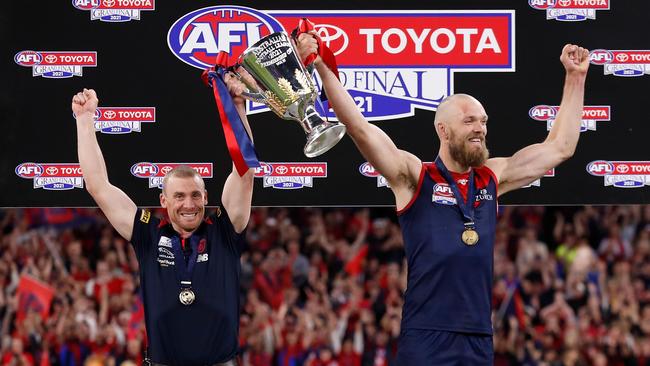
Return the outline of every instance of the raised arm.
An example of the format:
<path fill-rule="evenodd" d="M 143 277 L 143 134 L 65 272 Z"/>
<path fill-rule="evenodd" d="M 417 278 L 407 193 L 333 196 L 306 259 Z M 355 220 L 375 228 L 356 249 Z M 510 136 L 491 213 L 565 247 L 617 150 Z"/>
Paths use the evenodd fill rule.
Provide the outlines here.
<path fill-rule="evenodd" d="M 552 128 L 544 142 L 528 146 L 517 152 L 512 157 L 489 159 L 486 165 L 494 171 L 499 183 L 499 195 L 521 187 L 543 176 L 545 172 L 555 167 L 572 156 L 576 148 L 580 132 L 584 102 L 584 94 L 585 82 L 589 64 L 589 51 L 576 45 L 566 44 L 563 49 L 560 58 L 566 72 L 562 99 L 558 113 Z"/>
<path fill-rule="evenodd" d="M 103 156 L 97 140 L 93 121 L 98 103 L 98 99 L 94 90 L 85 89 L 72 98 L 72 109 L 76 117 L 77 124 L 78 158 L 81 167 L 87 190 L 119 234 L 127 240 L 131 239 L 134 217 L 137 209 L 135 204 L 123 191 L 112 185 L 109 181 Z"/>
<path fill-rule="evenodd" d="M 378 127 L 369 123 L 361 113 L 353 99 L 330 69 L 322 62 L 321 57 L 316 57 L 315 66 L 321 78 L 330 103 L 339 121 L 345 125 L 348 133 L 365 159 L 380 173 L 387 179 L 395 195 L 397 208 L 401 209 L 409 202 L 416 188 L 422 163 L 416 156 L 403 150 L 398 149 L 386 133 Z M 305 33 L 298 37 L 297 46 L 300 54 L 303 59 L 308 55 L 316 52 L 317 48 L 314 35 Z"/>
<path fill-rule="evenodd" d="M 251 208 L 254 174 L 254 169 L 249 169 L 247 173 L 240 177 L 233 163 L 232 170 L 225 182 L 221 199 L 223 205 L 227 212 L 236 232 L 240 233 L 244 230 L 249 220 Z M 230 74 L 226 74 L 224 79 L 232 96 L 236 108 L 249 135 L 252 140 L 252 133 L 246 115 L 245 104 L 244 100 L 240 95 L 245 89 L 243 84 Z M 242 70 L 238 70 L 245 77 L 251 77 Z"/>

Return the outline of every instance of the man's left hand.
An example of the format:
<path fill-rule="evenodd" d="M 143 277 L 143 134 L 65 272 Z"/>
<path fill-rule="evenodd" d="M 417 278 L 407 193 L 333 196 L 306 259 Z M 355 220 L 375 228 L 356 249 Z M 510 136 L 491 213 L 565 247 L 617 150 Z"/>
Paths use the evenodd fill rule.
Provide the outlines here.
<path fill-rule="evenodd" d="M 582 47 L 576 45 L 570 44 L 566 44 L 563 49 L 560 60 L 565 68 L 567 74 L 586 75 L 589 67 L 590 62 L 589 57 L 589 51 Z"/>

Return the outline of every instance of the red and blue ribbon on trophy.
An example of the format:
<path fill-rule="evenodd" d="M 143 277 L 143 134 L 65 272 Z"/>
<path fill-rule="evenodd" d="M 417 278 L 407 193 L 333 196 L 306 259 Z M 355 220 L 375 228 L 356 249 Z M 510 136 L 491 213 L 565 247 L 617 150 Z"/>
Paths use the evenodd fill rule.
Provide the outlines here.
<path fill-rule="evenodd" d="M 205 84 L 212 88 L 218 109 L 225 138 L 229 153 L 239 175 L 243 176 L 249 169 L 260 166 L 258 156 L 251 139 L 244 125 L 226 85 L 224 78 L 227 73 L 232 71 L 237 67 L 236 63 L 231 61 L 227 52 L 221 50 L 217 56 L 215 66 L 205 70 L 201 76 Z M 318 54 L 338 78 L 338 70 L 333 53 L 326 45 L 322 44 L 318 36 L 314 34 L 318 43 Z M 299 34 L 312 32 L 315 28 L 313 23 L 305 18 L 301 18 L 298 26 L 292 33 L 295 39 Z M 312 53 L 302 62 L 306 65 L 313 63 L 317 55 Z"/>

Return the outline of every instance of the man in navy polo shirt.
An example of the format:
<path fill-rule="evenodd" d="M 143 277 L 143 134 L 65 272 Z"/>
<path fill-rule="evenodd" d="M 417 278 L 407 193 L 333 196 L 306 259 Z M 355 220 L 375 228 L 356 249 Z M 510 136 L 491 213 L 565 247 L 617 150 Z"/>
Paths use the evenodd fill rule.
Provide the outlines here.
<path fill-rule="evenodd" d="M 441 102 L 435 115 L 434 126 L 440 141 L 440 147 L 435 163 L 424 163 L 415 155 L 399 149 L 381 129 L 367 122 L 354 101 L 330 69 L 317 57 L 316 67 L 338 119 L 342 122 L 362 154 L 387 180 L 394 194 L 408 261 L 408 276 L 396 365 L 404 366 L 455 365 L 491 365 L 493 361 L 491 302 L 493 267 L 493 246 L 495 237 L 497 196 L 531 183 L 573 155 L 579 137 L 584 98 L 584 88 L 589 62 L 589 52 L 584 48 L 569 44 L 562 49 L 560 60 L 565 69 L 565 84 L 560 108 L 548 137 L 544 142 L 525 147 L 510 157 L 489 159 L 485 141 L 487 130 L 487 114 L 479 101 L 466 94 L 451 95 Z M 299 53 L 303 59 L 319 50 L 314 35 L 305 33 L 298 37 Z"/>
<path fill-rule="evenodd" d="M 138 258 L 148 340 L 148 359 L 155 365 L 216 365 L 227 366 L 236 365 L 235 357 L 238 347 L 240 250 L 243 233 L 249 219 L 253 187 L 253 169 L 241 177 L 234 168 L 224 184 L 221 200 L 223 206 L 214 215 L 204 218 L 207 193 L 203 180 L 197 172 L 186 166 L 177 167 L 165 176 L 160 201 L 162 207 L 166 209 L 168 218 L 161 220 L 154 218 L 148 210 L 138 209 L 133 201 L 121 190 L 109 182 L 104 160 L 95 135 L 93 120 L 98 103 L 95 91 L 85 89 L 73 97 L 72 108 L 77 119 L 78 149 L 79 160 L 88 191 L 119 234 L 132 243 Z M 250 135 L 243 99 L 239 96 L 244 86 L 235 79 L 226 76 L 225 80 L 234 99 L 236 107 Z"/>

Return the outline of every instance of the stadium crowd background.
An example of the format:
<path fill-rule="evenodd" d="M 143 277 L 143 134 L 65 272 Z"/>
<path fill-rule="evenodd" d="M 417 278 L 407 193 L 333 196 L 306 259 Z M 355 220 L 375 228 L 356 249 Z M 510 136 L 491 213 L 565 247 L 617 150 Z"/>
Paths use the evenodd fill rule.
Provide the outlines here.
<path fill-rule="evenodd" d="M 241 314 L 240 339 L 243 365 L 318 366 L 394 366 L 407 271 L 399 226 L 393 209 L 291 208 L 257 208 L 252 211 L 242 263 Z M 494 254 L 493 316 L 495 365 L 650 365 L 650 206 L 591 206 L 581 207 L 500 207 Z M 146 340 L 141 303 L 138 296 L 138 265 L 130 244 L 118 236 L 98 209 L 0 209 L 0 356 L 2 365 L 140 365 Z M 27 275 L 49 286 L 53 296 L 47 317 L 36 311 L 21 312 L 18 297 L 20 279 Z"/>

